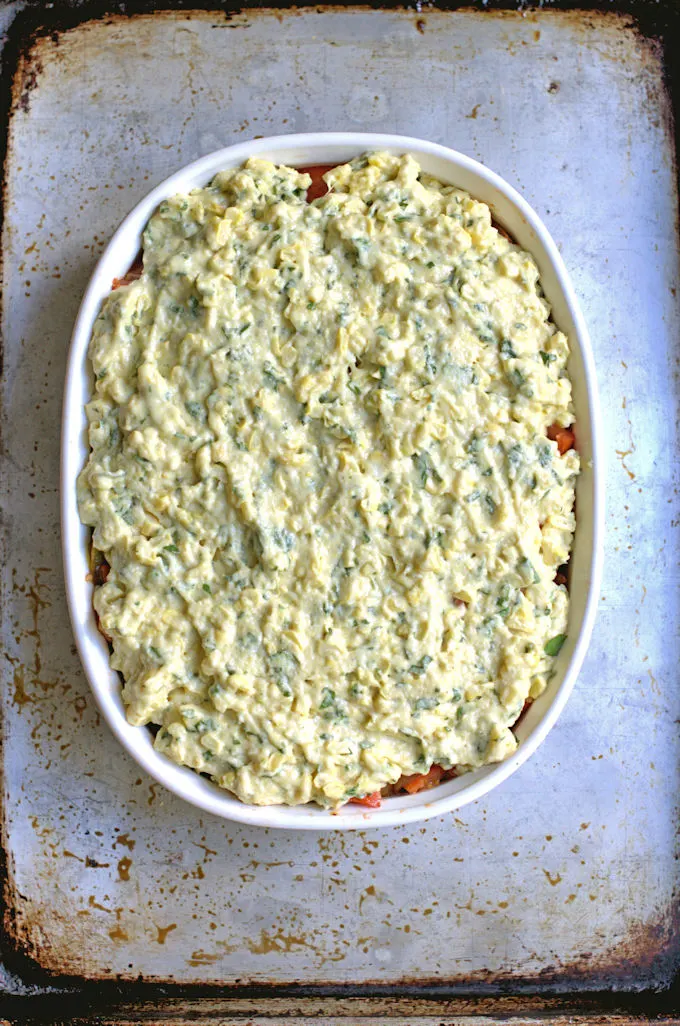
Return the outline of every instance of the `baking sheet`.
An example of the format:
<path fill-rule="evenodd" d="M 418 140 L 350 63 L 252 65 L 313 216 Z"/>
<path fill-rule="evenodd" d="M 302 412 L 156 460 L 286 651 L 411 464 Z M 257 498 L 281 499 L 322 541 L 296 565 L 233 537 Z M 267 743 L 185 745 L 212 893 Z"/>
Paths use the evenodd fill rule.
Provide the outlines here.
<path fill-rule="evenodd" d="M 438 984 L 481 991 L 498 985 L 541 989 L 649 988 L 667 985 L 678 966 L 676 831 L 680 709 L 678 620 L 677 421 L 678 242 L 672 130 L 660 52 L 625 16 L 544 11 L 534 13 L 331 10 L 169 13 L 97 20 L 37 39 L 15 78 L 6 167 L 3 324 L 5 342 L 3 486 L 7 540 L 3 571 L 2 642 L 8 686 L 3 691 L 4 842 L 7 864 L 7 937 L 15 948 L 52 973 L 204 984 Z M 256 135 L 330 128 L 402 132 L 445 143 L 487 163 L 525 193 L 559 243 L 589 324 L 600 375 L 608 456 L 608 534 L 603 598 L 591 650 L 565 714 L 537 755 L 487 799 L 445 818 L 409 828 L 329 837 L 252 829 L 202 816 L 144 776 L 101 724 L 73 647 L 61 579 L 58 515 L 58 455 L 61 390 L 69 335 L 80 296 L 99 252 L 127 209 L 168 173 L 205 152 Z"/>

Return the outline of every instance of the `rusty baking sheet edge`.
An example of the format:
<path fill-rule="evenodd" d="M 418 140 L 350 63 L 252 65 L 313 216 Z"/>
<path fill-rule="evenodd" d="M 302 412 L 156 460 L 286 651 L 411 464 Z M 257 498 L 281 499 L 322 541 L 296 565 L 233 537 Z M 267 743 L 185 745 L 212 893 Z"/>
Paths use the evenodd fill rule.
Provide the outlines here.
<path fill-rule="evenodd" d="M 368 984 L 357 987 L 283 985 L 229 986 L 229 1009 L 232 1001 L 249 1002 L 277 998 L 287 1003 L 286 1018 L 310 1015 L 313 1009 L 328 1015 L 329 1005 L 344 996 L 352 1003 L 343 1014 L 362 1015 L 385 1011 L 387 1003 L 411 1015 L 426 1015 L 434 1001 L 445 1015 L 493 1014 L 511 1015 L 574 1010 L 593 1022 L 639 1023 L 680 1011 L 680 981 L 677 977 L 667 992 L 615 993 L 606 990 L 581 992 L 576 995 L 540 993 L 541 988 L 562 983 L 558 973 L 544 973 L 520 988 L 516 979 L 488 981 L 481 973 L 462 988 L 437 981 L 424 984 Z M 124 1022 L 130 1013 L 152 1022 L 162 1010 L 176 1021 L 187 1021 L 200 1006 L 202 1017 L 223 1016 L 227 1008 L 215 995 L 226 990 L 213 987 L 169 986 L 139 982 L 120 984 L 112 980 L 94 982 L 47 974 L 22 947 L 11 898 L 12 891 L 5 851 L 3 821 L 0 854 L 0 882 L 3 902 L 0 946 L 8 967 L 21 983 L 16 994 L 2 997 L 0 1014 L 22 1022 L 56 1020 L 59 1005 L 89 1021 L 96 1008 L 118 1006 Z M 4 197 L 8 131 L 14 109 L 26 108 L 41 68 L 30 61 L 30 50 L 41 37 L 59 38 L 60 34 L 87 21 L 125 19 L 151 14 L 171 16 L 195 11 L 200 17 L 213 14 L 228 21 L 239 14 L 254 18 L 261 11 L 281 10 L 282 15 L 292 15 L 299 9 L 324 10 L 319 4 L 227 4 L 209 0 L 200 5 L 180 0 L 165 3 L 161 12 L 153 0 L 140 0 L 116 5 L 96 0 L 46 8 L 32 2 L 17 11 L 6 34 L 0 88 L 0 154 L 3 165 L 2 191 Z M 661 6 L 652 0 L 632 0 L 610 5 L 594 2 L 571 3 L 564 0 L 536 5 L 486 0 L 483 9 L 475 8 L 483 18 L 487 12 L 547 9 L 570 11 L 581 18 L 604 9 L 633 20 L 642 35 L 658 40 L 666 59 L 663 64 L 673 111 L 680 110 L 680 71 L 672 49 L 673 39 L 680 31 L 680 9 L 671 4 Z M 427 7 L 373 1 L 359 5 L 341 1 L 334 7 L 403 10 L 413 12 L 415 28 L 420 32 L 426 25 Z M 630 939 L 630 958 L 624 959 L 629 970 L 644 959 L 645 935 Z M 680 920 L 677 904 L 657 926 L 677 937 Z M 437 10 L 470 10 L 470 4 L 447 1 L 435 5 Z M 677 165 L 679 141 L 672 125 L 668 126 L 675 139 Z M 242 1004 L 242 1014 L 248 1015 L 247 1004 Z"/>

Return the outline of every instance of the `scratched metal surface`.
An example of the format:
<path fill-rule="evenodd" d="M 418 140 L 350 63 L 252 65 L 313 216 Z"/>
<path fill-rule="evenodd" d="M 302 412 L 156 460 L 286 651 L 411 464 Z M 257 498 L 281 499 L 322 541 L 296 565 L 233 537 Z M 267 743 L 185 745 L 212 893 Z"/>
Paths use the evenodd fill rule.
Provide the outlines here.
<path fill-rule="evenodd" d="M 442 982 L 474 988 L 509 980 L 540 988 L 651 987 L 666 983 L 678 964 L 676 832 L 680 719 L 676 486 L 678 236 L 672 138 L 659 54 L 623 17 L 542 12 L 533 15 L 335 10 L 321 13 L 136 17 L 89 23 L 37 43 L 16 80 L 7 169 L 3 490 L 7 539 L 2 610 L 4 649 L 4 840 L 8 865 L 8 929 L 15 946 L 52 972 L 190 982 Z M 82 291 L 99 252 L 120 218 L 154 183 L 196 156 L 247 136 L 318 128 L 371 129 L 415 134 L 454 146 L 488 163 L 524 192 L 558 239 L 590 325 L 602 387 L 608 468 L 608 534 L 604 592 L 592 647 L 567 712 L 537 755 L 489 798 L 452 816 L 408 829 L 331 836 L 259 831 L 204 817 L 145 778 L 101 724 L 73 647 L 61 580 L 58 514 L 58 440 L 62 382 L 69 334 Z"/>

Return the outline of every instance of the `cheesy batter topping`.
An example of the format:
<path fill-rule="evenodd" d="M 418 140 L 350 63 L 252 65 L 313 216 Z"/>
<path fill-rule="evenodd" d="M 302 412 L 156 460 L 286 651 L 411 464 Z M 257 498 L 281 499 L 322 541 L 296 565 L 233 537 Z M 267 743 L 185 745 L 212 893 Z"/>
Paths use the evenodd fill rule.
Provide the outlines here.
<path fill-rule="evenodd" d="M 307 204 L 308 175 L 258 159 L 217 175 L 209 186 L 163 201 L 144 232 L 144 275 L 108 296 L 94 328 L 90 351 L 97 386 L 87 409 L 91 455 L 79 479 L 80 512 L 112 569 L 94 599 L 102 627 L 112 638 L 111 664 L 123 676 L 129 722 L 159 726 L 154 745 L 173 760 L 207 774 L 245 802 L 336 806 L 437 763 L 460 771 L 502 759 L 517 747 L 511 728 L 528 698 L 542 693 L 566 629 L 568 594 L 554 579 L 572 541 L 576 452 L 561 455 L 545 429 L 573 422 L 565 336 L 551 323 L 533 259 L 492 227 L 489 207 L 423 173 L 414 158 L 372 153 L 327 173 L 328 195 Z"/>

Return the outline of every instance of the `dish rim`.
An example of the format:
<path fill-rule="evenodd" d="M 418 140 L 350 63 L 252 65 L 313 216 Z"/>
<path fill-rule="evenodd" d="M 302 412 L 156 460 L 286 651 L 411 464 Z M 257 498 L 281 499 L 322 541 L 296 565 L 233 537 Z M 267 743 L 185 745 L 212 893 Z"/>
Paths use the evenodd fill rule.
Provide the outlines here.
<path fill-rule="evenodd" d="M 284 829 L 323 830 L 364 829 L 414 823 L 454 810 L 484 796 L 514 773 L 541 745 L 563 711 L 583 663 L 595 619 L 602 574 L 604 509 L 600 416 L 594 362 L 587 328 L 562 258 L 544 223 L 523 197 L 500 176 L 472 158 L 447 147 L 413 137 L 388 134 L 323 132 L 266 137 L 225 147 L 208 154 L 174 172 L 138 202 L 117 228 L 99 259 L 87 285 L 74 326 L 68 353 L 62 416 L 61 467 L 61 511 L 62 553 L 68 608 L 77 649 L 91 689 L 101 713 L 121 745 L 149 775 L 173 793 L 199 808 L 235 822 Z M 564 648 L 555 667 L 559 681 L 544 711 L 510 757 L 417 794 L 391 797 L 375 810 L 351 804 L 334 813 L 316 806 L 249 806 L 188 767 L 178 765 L 154 749 L 148 728 L 131 726 L 125 717 L 118 674 L 110 668 L 108 646 L 96 626 L 92 604 L 89 545 L 90 529 L 81 524 L 77 510 L 76 481 L 88 451 L 83 395 L 91 394 L 91 376 L 87 356 L 92 326 L 114 277 L 120 277 L 128 269 L 141 246 L 141 233 L 153 210 L 170 195 L 205 184 L 218 170 L 240 164 L 250 156 L 262 156 L 299 166 L 342 162 L 363 152 L 378 149 L 424 157 L 451 167 L 450 182 L 494 207 L 494 201 L 479 194 L 489 193 L 517 214 L 529 233 L 533 233 L 573 327 L 568 333 L 572 354 L 577 353 L 583 370 L 584 408 L 576 417 L 580 426 L 585 413 L 590 434 L 592 506 L 581 530 L 592 527 L 588 564 L 582 568 L 588 578 L 580 629 Z M 478 191 L 456 180 L 456 175 L 477 181 Z M 543 280 L 546 268 L 530 248 Z M 299 159 L 283 152 L 300 151 Z"/>

